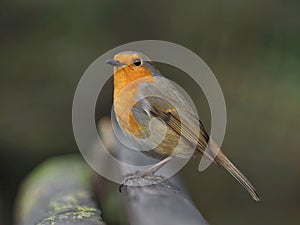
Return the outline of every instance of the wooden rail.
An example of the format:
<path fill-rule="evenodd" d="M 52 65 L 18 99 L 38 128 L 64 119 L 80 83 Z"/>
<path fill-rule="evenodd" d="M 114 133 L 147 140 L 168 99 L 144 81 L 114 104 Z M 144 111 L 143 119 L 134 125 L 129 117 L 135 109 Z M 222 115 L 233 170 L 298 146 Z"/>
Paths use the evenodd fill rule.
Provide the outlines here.
<path fill-rule="evenodd" d="M 123 210 L 126 210 L 127 217 L 131 225 L 155 225 L 159 224 L 168 225 L 208 225 L 189 197 L 178 177 L 176 177 L 153 184 L 139 187 L 139 183 L 145 182 L 142 178 L 130 179 L 130 183 L 134 186 L 124 186 L 121 194 L 116 186 L 112 189 L 106 192 L 108 183 L 105 179 L 101 178 L 95 179 L 95 175 L 80 158 L 79 156 L 64 156 L 49 160 L 40 166 L 27 178 L 22 186 L 16 205 L 16 225 L 30 225 L 34 224 L 45 225 L 56 225 L 75 224 L 96 225 L 109 224 L 109 219 L 103 215 L 108 221 L 103 222 L 100 209 L 103 205 L 102 199 L 108 196 L 118 202 L 123 195 L 124 199 L 123 204 Z M 140 162 L 141 156 L 138 151 L 135 155 L 128 154 L 124 146 L 119 143 L 115 138 L 108 120 L 101 120 L 100 126 L 103 142 L 109 147 L 112 152 L 117 152 L 122 159 L 133 162 Z M 143 179 L 162 179 L 158 176 L 150 176 Z M 117 224 L 126 224 L 129 222 L 124 220 Z M 129 174 L 123 179 L 129 179 L 133 174 Z"/>

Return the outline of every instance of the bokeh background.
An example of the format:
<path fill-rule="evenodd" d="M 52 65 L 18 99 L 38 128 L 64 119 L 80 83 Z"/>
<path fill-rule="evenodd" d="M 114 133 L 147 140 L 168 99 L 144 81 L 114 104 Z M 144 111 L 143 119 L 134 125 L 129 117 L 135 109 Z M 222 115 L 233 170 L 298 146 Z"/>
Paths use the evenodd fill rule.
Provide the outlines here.
<path fill-rule="evenodd" d="M 126 42 L 147 39 L 156 39 L 170 41 L 183 45 L 198 54 L 209 66 L 215 74 L 223 90 L 228 110 L 228 125 L 223 147 L 228 155 L 247 174 L 261 194 L 262 202 L 256 203 L 223 171 L 213 166 L 201 174 L 196 170 L 197 162 L 191 162 L 182 170 L 182 177 L 196 205 L 210 224 L 300 224 L 300 165 L 299 161 L 300 155 L 300 103 L 300 2 L 291 0 L 239 1 L 146 1 L 96 0 L 83 1 L 73 0 L 51 0 L 39 1 L 1 0 L 0 5 L 0 186 L 0 225 L 11 224 L 14 199 L 21 180 L 38 164 L 49 157 L 78 151 L 72 132 L 71 113 L 73 95 L 79 80 L 86 68 L 100 55 L 110 49 Z M 110 111 L 111 99 L 106 97 L 98 114 L 101 116 Z M 196 99 L 201 90 L 191 90 Z M 204 120 L 209 121 L 208 113 L 204 113 Z M 107 88 L 107 97 L 111 94 L 111 88 Z M 198 107 L 204 111 L 200 100 Z"/>

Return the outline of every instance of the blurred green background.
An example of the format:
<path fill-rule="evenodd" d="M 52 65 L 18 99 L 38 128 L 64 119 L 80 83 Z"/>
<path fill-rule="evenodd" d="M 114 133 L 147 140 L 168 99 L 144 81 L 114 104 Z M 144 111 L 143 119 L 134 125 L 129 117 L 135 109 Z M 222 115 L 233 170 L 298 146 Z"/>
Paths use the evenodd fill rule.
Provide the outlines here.
<path fill-rule="evenodd" d="M 228 123 L 223 148 L 228 155 L 251 179 L 262 196 L 262 203 L 256 203 L 223 171 L 213 166 L 202 173 L 197 172 L 197 162 L 190 162 L 182 172 L 187 187 L 196 204 L 210 224 L 299 224 L 300 218 L 300 162 L 300 137 L 300 103 L 300 2 L 272 0 L 260 1 L 231 0 L 225 1 L 124 1 L 118 0 L 95 1 L 53 0 L 37 1 L 1 0 L 0 5 L 0 75 L 0 224 L 12 224 L 13 203 L 19 183 L 36 165 L 50 156 L 78 151 L 72 132 L 71 114 L 73 95 L 79 80 L 86 68 L 100 55 L 110 49 L 126 42 L 147 39 L 158 39 L 178 43 L 197 53 L 210 67 L 215 74 L 223 90 L 228 110 Z M 110 110 L 111 99 L 107 99 L 102 109 L 101 115 Z M 194 96 L 200 91 L 195 89 Z"/>

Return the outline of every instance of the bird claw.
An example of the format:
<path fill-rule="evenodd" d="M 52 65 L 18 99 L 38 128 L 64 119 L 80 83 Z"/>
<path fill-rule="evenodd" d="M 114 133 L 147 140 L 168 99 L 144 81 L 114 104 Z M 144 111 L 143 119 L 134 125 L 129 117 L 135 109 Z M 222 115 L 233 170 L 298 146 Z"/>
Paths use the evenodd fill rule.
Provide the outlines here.
<path fill-rule="evenodd" d="M 122 189 L 123 189 L 125 185 L 123 181 L 119 186 L 119 188 L 118 188 L 120 193 L 122 193 Z"/>
<path fill-rule="evenodd" d="M 166 179 L 160 176 L 156 176 L 152 173 L 145 173 L 145 171 L 142 172 L 138 172 L 134 174 L 128 175 L 124 180 L 119 186 L 119 192 L 122 193 L 123 188 L 127 186 L 146 186 L 154 184 L 163 182 Z"/>
<path fill-rule="evenodd" d="M 119 188 L 118 188 L 120 193 L 122 193 L 123 188 L 126 186 L 127 186 L 128 181 L 135 179 L 139 179 L 143 178 L 148 174 L 146 174 L 143 172 L 137 172 L 137 173 L 127 176 L 119 186 Z"/>

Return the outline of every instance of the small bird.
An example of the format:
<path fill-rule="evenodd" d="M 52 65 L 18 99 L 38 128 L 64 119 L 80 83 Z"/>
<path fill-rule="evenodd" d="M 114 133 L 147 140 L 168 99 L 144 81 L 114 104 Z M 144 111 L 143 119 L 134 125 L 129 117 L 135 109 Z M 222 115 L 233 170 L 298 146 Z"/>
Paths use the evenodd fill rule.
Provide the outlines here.
<path fill-rule="evenodd" d="M 173 83 L 164 77 L 149 58 L 142 53 L 134 51 L 125 51 L 117 54 L 106 62 L 114 67 L 114 91 L 113 95 L 114 107 L 114 112 L 119 126 L 127 138 L 138 145 L 141 149 L 145 148 L 147 153 L 154 157 L 160 157 L 162 160 L 147 170 L 141 173 L 142 175 L 154 173 L 174 157 L 190 157 L 192 153 L 194 157 L 198 157 L 200 152 L 213 161 L 219 166 L 223 167 L 246 189 L 255 201 L 260 201 L 260 197 L 254 187 L 248 180 L 233 164 L 225 155 L 218 145 L 210 138 L 203 125 L 187 101 Z M 155 123 L 149 123 L 153 118 L 157 119 Z M 148 139 L 150 135 L 155 135 L 150 140 Z M 204 151 L 207 147 L 210 151 Z M 161 141 L 160 137 L 165 137 Z M 142 140 L 148 140 L 143 142 Z"/>

